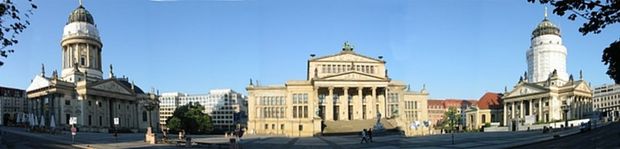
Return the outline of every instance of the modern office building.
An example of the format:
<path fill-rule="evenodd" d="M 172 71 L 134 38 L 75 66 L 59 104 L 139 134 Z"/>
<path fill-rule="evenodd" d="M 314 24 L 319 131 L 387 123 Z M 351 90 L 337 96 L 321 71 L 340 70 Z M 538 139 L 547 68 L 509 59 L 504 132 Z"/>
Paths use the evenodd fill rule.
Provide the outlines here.
<path fill-rule="evenodd" d="M 593 107 L 594 111 L 599 112 L 601 116 L 607 120 L 612 120 L 617 121 L 620 117 L 620 84 L 611 84 L 609 85 L 605 84 L 594 88 L 593 103 Z"/>
<path fill-rule="evenodd" d="M 204 107 L 204 113 L 207 113 L 211 118 L 215 131 L 219 130 L 223 131 L 234 130 L 238 124 L 242 127 L 246 127 L 247 121 L 247 97 L 230 89 L 213 89 L 215 90 L 210 90 L 208 94 L 201 94 L 191 95 L 177 92 L 167 93 L 163 93 L 160 98 L 160 123 L 165 124 L 168 119 L 173 116 L 173 114 L 177 107 L 189 104 L 190 103 L 198 103 Z"/>

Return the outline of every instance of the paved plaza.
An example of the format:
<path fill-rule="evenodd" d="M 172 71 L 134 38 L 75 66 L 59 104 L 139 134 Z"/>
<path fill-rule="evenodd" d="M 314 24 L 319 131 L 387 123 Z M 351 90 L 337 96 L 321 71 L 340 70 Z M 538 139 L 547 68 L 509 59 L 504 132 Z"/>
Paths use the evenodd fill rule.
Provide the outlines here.
<path fill-rule="evenodd" d="M 544 134 L 540 131 L 504 132 L 496 132 L 458 133 L 454 134 L 454 144 L 452 144 L 452 134 L 444 134 L 428 136 L 410 137 L 404 137 L 396 134 L 373 137 L 373 142 L 361 144 L 359 136 L 355 135 L 291 138 L 285 137 L 249 135 L 242 140 L 241 144 L 242 148 L 267 148 L 271 149 L 288 148 L 383 148 L 387 149 L 394 148 L 505 148 L 523 145 L 552 139 L 554 135 L 566 136 L 580 132 L 578 128 L 573 128 L 565 130 Z M 116 139 L 112 134 L 104 133 L 96 133 L 80 132 L 76 138 L 76 142 L 72 147 L 81 148 L 180 148 L 175 144 L 160 144 L 152 145 L 144 143 L 144 134 L 140 133 L 120 134 Z M 3 132 L 29 137 L 34 137 L 40 139 L 67 145 L 71 145 L 71 136 L 67 133 L 54 135 L 43 133 L 33 133 L 21 128 L 2 127 Z M 228 148 L 228 139 L 221 135 L 190 135 L 193 139 L 194 144 L 193 148 Z M 178 137 L 173 134 L 172 138 Z"/>

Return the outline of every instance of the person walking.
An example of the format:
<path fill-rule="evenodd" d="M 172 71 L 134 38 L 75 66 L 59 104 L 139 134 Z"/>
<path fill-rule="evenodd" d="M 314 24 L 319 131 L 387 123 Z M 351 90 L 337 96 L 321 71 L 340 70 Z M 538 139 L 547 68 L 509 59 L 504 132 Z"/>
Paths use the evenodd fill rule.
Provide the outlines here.
<path fill-rule="evenodd" d="M 372 128 L 369 128 L 368 131 L 368 138 L 370 139 L 367 139 L 371 142 L 373 142 L 372 138 L 373 138 Z"/>
<path fill-rule="evenodd" d="M 364 142 L 368 143 L 367 136 L 367 131 L 368 130 L 364 129 L 363 130 L 361 133 L 362 140 L 361 140 L 360 144 L 364 144 L 362 143 Z"/>

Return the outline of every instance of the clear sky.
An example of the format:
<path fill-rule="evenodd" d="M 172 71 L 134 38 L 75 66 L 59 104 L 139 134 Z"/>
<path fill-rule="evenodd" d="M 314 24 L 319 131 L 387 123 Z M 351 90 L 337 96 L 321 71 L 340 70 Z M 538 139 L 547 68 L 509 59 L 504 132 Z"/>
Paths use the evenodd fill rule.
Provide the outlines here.
<path fill-rule="evenodd" d="M 431 98 L 458 98 L 477 99 L 488 91 L 502 92 L 505 86 L 512 88 L 527 68 L 525 53 L 530 45 L 531 32 L 543 18 L 544 9 L 542 5 L 529 3 L 525 0 L 498 1 L 492 0 L 471 0 L 465 1 L 443 0 L 412 0 L 408 1 L 360 0 L 340 1 L 324 0 L 299 1 L 227 0 L 84 0 L 84 5 L 93 15 L 104 45 L 102 53 L 104 78 L 108 76 L 108 65 L 113 63 L 116 76 L 127 76 L 147 92 L 152 86 L 163 92 L 207 93 L 209 89 L 230 88 L 244 93 L 250 78 L 257 80 L 262 84 L 282 84 L 288 80 L 306 80 L 306 63 L 310 54 L 327 55 L 339 52 L 343 42 L 349 41 L 356 47 L 355 51 L 371 57 L 384 56 L 391 78 L 409 83 L 414 90 L 419 90 L 425 83 Z M 40 72 L 41 63 L 45 64 L 48 76 L 53 69 L 61 69 L 61 51 L 60 42 L 63 28 L 71 11 L 78 7 L 78 0 L 34 0 L 39 7 L 31 20 L 32 24 L 19 38 L 20 42 L 0 70 L 0 85 L 24 89 L 29 85 L 31 79 Z M 601 34 L 582 36 L 577 30 L 584 20 L 570 21 L 563 17 L 550 14 L 550 19 L 561 28 L 563 42 L 568 49 L 567 70 L 577 77 L 579 70 L 583 69 L 585 79 L 596 85 L 612 82 L 605 73 L 606 67 L 601 61 L 602 50 L 619 37 L 620 29 L 618 25 L 608 26 Z"/>

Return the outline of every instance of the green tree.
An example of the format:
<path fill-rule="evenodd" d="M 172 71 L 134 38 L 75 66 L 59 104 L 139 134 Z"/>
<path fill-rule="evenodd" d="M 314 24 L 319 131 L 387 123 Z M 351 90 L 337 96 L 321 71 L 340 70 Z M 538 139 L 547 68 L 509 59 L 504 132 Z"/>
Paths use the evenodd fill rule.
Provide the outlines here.
<path fill-rule="evenodd" d="M 177 130 L 182 128 L 181 125 L 181 120 L 177 117 L 173 117 L 166 122 L 167 127 L 173 129 Z"/>
<path fill-rule="evenodd" d="M 18 43 L 17 36 L 25 30 L 30 23 L 28 20 L 33 13 L 35 9 L 39 8 L 31 1 L 33 0 L 28 0 L 29 4 L 27 11 L 24 12 L 20 11 L 21 8 L 10 0 L 3 0 L 0 4 L 0 57 L 7 58 L 9 54 L 14 52 L 14 49 L 6 49 Z M 0 59 L 0 67 L 5 63 Z"/>
<path fill-rule="evenodd" d="M 461 120 L 461 118 L 460 114 L 455 107 L 451 107 L 444 113 L 444 117 L 442 121 L 441 120 L 441 125 L 443 128 L 444 129 L 451 132 L 454 130 L 455 126 L 457 126 Z"/>
<path fill-rule="evenodd" d="M 553 13 L 562 16 L 568 13 L 570 14 L 567 18 L 573 21 L 578 17 L 587 20 L 578 30 L 580 32 L 585 36 L 589 33 L 597 34 L 602 32 L 604 28 L 610 25 L 615 24 L 620 22 L 620 0 L 544 0 L 526 0 L 532 3 L 538 2 L 542 4 L 550 4 L 555 6 Z M 617 63 L 620 61 L 620 40 L 616 40 L 603 50 L 602 61 L 606 65 L 608 65 L 608 69 L 606 73 L 612 79 L 614 79 L 616 84 L 620 84 L 620 64 Z"/>
<path fill-rule="evenodd" d="M 168 119 L 166 123 L 168 128 L 176 130 L 180 130 L 182 129 L 187 132 L 194 133 L 207 133 L 212 131 L 213 129 L 211 118 L 208 114 L 203 113 L 204 107 L 198 103 L 191 103 L 178 107 L 174 112 L 172 118 Z"/>

